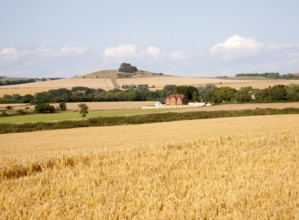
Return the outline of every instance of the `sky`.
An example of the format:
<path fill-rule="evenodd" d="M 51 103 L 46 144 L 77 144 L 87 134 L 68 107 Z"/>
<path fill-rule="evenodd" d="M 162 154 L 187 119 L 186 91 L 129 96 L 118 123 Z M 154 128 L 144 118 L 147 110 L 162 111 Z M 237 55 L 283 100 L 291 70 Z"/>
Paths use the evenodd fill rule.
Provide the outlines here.
<path fill-rule="evenodd" d="M 282 74 L 299 72 L 299 0 L 293 0 L 188 0 L 111 0 L 107 1 L 97 0 L 25 0 L 0 0 L 0 76 L 45 77 L 71 77 L 107 69 L 116 69 L 124 62 L 130 63 L 139 69 L 179 76 L 196 76 L 200 77 L 233 76 L 238 73 L 253 73 L 278 72 Z"/>

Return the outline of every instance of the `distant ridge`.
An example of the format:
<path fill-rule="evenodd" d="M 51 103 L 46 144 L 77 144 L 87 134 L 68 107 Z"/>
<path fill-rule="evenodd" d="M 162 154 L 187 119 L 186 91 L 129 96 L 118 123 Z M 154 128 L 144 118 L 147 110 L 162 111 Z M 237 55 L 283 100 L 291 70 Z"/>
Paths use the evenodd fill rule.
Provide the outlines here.
<path fill-rule="evenodd" d="M 129 78 L 138 78 L 155 77 L 168 76 L 170 75 L 165 75 L 161 73 L 154 73 L 149 71 L 139 70 L 137 72 L 133 73 L 127 73 L 119 72 L 118 70 L 114 69 L 110 70 L 103 70 L 94 72 L 77 77 L 80 78 L 101 78 L 110 79 Z"/>

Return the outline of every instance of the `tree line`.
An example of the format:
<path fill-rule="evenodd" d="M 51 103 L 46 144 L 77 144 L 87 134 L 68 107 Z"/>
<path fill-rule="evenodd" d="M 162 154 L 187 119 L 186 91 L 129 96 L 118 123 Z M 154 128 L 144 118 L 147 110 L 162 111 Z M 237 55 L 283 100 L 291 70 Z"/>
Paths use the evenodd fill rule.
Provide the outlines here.
<path fill-rule="evenodd" d="M 5 95 L 0 99 L 0 103 L 29 103 L 33 104 L 44 103 L 79 102 L 91 102 L 114 101 L 146 101 L 165 100 L 168 95 L 175 94 L 183 94 L 188 97 L 189 101 L 208 102 L 215 103 L 215 104 L 224 102 L 233 103 L 260 102 L 290 102 L 299 101 L 299 85 L 278 85 L 264 89 L 255 89 L 251 87 L 243 87 L 238 90 L 230 87 L 222 87 L 218 88 L 214 85 L 209 85 L 197 87 L 191 86 L 186 86 L 166 85 L 162 90 L 152 91 L 146 88 L 140 88 L 123 90 L 115 89 L 107 91 L 100 89 L 93 89 L 85 87 L 74 87 L 70 89 L 61 88 L 63 89 L 50 90 L 46 92 L 40 92 L 33 95 L 27 94 L 22 96 L 18 94 L 9 95 Z"/>
<path fill-rule="evenodd" d="M 33 79 L 19 79 L 17 80 L 6 80 L 0 81 L 0 86 L 9 85 L 22 84 L 34 82 L 37 80 Z"/>
<path fill-rule="evenodd" d="M 291 79 L 298 80 L 299 78 L 299 76 L 297 76 L 293 74 L 290 73 L 281 75 L 280 73 L 276 72 L 268 72 L 264 73 L 240 73 L 235 75 L 235 77 L 263 77 L 273 79 L 284 79 L 293 80 Z"/>

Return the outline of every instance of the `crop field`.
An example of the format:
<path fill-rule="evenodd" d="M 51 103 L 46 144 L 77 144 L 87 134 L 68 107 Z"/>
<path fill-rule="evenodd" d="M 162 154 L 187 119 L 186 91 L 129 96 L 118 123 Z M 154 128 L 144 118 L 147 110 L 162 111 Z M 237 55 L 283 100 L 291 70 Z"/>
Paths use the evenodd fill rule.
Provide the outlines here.
<path fill-rule="evenodd" d="M 237 80 L 239 79 L 234 80 L 215 78 L 209 78 L 189 77 L 180 77 L 166 76 L 164 77 L 157 77 L 137 78 L 131 78 L 117 79 L 118 84 L 121 86 L 125 84 L 149 84 L 149 86 L 153 86 L 153 85 L 157 88 L 162 88 L 166 85 L 171 85 L 169 84 L 178 85 L 199 85 L 214 84 L 227 83 L 248 82 L 254 82 L 251 80 Z"/>
<path fill-rule="evenodd" d="M 5 94 L 10 94 L 8 95 L 17 94 L 23 95 L 28 94 L 34 94 L 37 92 L 47 91 L 51 89 L 65 88 L 69 89 L 76 86 L 83 86 L 91 88 L 100 88 L 106 90 L 110 90 L 116 87 L 120 87 L 126 84 L 147 84 L 150 86 L 155 86 L 155 88 L 149 88 L 152 90 L 162 89 L 166 85 L 184 85 L 203 86 L 209 84 L 213 84 L 219 87 L 228 86 L 237 89 L 244 87 L 252 86 L 254 88 L 258 88 L 263 89 L 272 86 L 280 84 L 282 85 L 299 84 L 299 80 L 283 80 L 261 79 L 252 79 L 222 78 L 213 78 L 191 77 L 160 76 L 156 76 L 152 77 L 128 78 L 115 79 L 117 78 L 108 78 L 91 78 L 87 77 L 85 78 L 81 77 L 55 80 L 15 85 L 3 86 L 0 87 L 0 98 Z"/>
<path fill-rule="evenodd" d="M 105 90 L 109 90 L 114 88 L 114 86 L 111 80 L 109 79 L 103 79 L 81 78 L 71 78 L 69 79 L 61 79 L 57 80 L 45 81 L 31 83 L 14 85 L 2 86 L 0 88 L 0 96 L 3 96 L 5 94 L 19 94 L 23 95 L 28 94 L 33 94 L 37 92 L 47 91 L 51 89 L 67 88 L 69 89 L 73 87 L 79 86 L 83 86 L 91 88 L 100 88 Z"/>
<path fill-rule="evenodd" d="M 117 219 L 193 219 L 299 219 L 299 160 L 299 115 L 282 115 L 280 116 L 262 116 L 200 120 L 138 125 L 92 128 L 85 128 L 1 135 L 0 158 L 0 219 Z"/>
<path fill-rule="evenodd" d="M 228 83 L 224 83 L 216 85 L 218 87 L 222 87 L 227 86 L 232 88 L 239 89 L 243 87 L 247 87 L 251 86 L 252 88 L 259 89 L 264 89 L 269 87 L 270 86 L 272 87 L 276 85 L 289 85 L 294 84 L 299 85 L 299 80 L 255 80 L 257 81 L 238 82 Z"/>

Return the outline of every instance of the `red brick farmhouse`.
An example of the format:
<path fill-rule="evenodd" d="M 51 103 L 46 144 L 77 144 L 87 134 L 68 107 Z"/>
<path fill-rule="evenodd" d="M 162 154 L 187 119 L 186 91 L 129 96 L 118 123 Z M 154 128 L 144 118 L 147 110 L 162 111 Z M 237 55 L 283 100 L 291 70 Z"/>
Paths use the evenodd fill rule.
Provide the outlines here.
<path fill-rule="evenodd" d="M 188 99 L 185 95 L 181 94 L 172 94 L 174 95 L 169 95 L 166 99 L 166 105 L 172 106 L 181 105 L 188 105 Z"/>

